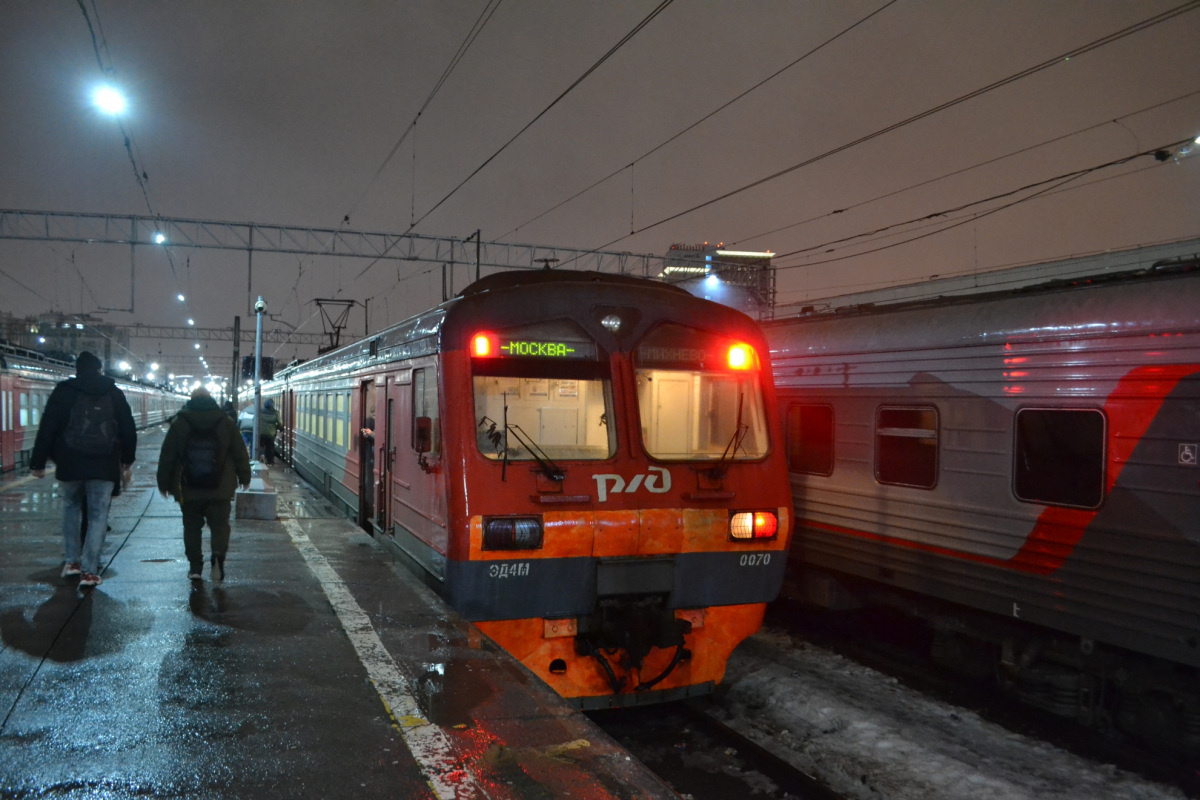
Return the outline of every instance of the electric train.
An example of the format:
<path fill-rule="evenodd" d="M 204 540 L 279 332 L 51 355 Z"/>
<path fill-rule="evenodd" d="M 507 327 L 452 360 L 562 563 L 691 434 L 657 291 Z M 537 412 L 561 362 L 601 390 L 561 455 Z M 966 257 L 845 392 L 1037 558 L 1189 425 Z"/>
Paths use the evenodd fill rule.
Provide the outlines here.
<path fill-rule="evenodd" d="M 263 394 L 275 399 L 283 420 L 277 448 L 296 470 L 390 548 L 452 606 L 564 697 L 583 708 L 618 707 L 704 694 L 722 679 L 731 650 L 760 627 L 766 604 L 780 592 L 791 529 L 791 505 L 767 347 L 757 324 L 742 313 L 653 280 L 583 271 L 519 270 L 483 277 L 457 297 L 361 341 L 277 372 Z"/>

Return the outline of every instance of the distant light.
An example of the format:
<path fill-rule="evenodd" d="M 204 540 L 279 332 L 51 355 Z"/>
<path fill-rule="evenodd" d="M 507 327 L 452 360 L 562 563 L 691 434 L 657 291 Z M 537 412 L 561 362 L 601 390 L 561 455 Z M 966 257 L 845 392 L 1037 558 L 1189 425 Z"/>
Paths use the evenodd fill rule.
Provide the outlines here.
<path fill-rule="evenodd" d="M 190 318 L 187 321 L 188 325 L 190 325 L 194 326 L 194 319 Z"/>
<path fill-rule="evenodd" d="M 706 277 L 705 282 L 706 286 L 712 288 L 716 287 L 720 285 L 720 280 L 717 275 L 711 274 Z"/>
<path fill-rule="evenodd" d="M 194 346 L 195 349 L 199 350 L 201 346 L 199 343 L 195 343 Z"/>
<path fill-rule="evenodd" d="M 150 366 L 151 370 L 156 371 L 159 369 L 159 364 L 155 362 L 152 362 Z"/>
<path fill-rule="evenodd" d="M 156 244 L 162 244 L 167 240 L 164 234 L 160 232 L 155 232 L 153 239 Z"/>
<path fill-rule="evenodd" d="M 45 337 L 38 337 L 38 342 L 42 344 L 44 344 L 46 341 Z"/>
<path fill-rule="evenodd" d="M 149 381 L 154 381 L 155 379 L 155 374 L 152 370 L 146 374 L 146 379 Z"/>
<path fill-rule="evenodd" d="M 85 326 L 81 323 L 76 323 L 76 329 L 82 330 Z"/>
<path fill-rule="evenodd" d="M 94 103 L 102 112 L 113 115 L 120 115 L 126 110 L 128 105 L 124 96 L 114 87 L 107 85 L 103 85 L 94 90 L 92 98 Z"/>
<path fill-rule="evenodd" d="M 178 301 L 183 302 L 185 301 L 185 296 L 182 294 L 178 294 L 177 297 Z"/>
<path fill-rule="evenodd" d="M 123 360 L 119 362 L 118 367 L 122 372 L 128 372 L 131 368 L 129 362 Z"/>
<path fill-rule="evenodd" d="M 747 251 L 717 250 L 717 255 L 722 256 L 748 258 L 770 258 L 774 257 L 775 253 L 770 251 Z"/>

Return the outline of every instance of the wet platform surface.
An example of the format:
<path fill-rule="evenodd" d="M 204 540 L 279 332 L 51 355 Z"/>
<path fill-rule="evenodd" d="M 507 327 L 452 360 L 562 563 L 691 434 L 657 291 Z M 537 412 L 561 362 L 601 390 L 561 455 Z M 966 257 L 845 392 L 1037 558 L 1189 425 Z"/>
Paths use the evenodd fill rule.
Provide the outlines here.
<path fill-rule="evenodd" d="M 283 467 L 271 468 L 281 518 L 274 521 L 235 520 L 223 583 L 187 581 L 179 508 L 154 490 L 154 471 L 162 430 L 142 431 L 133 483 L 113 504 L 103 556 L 102 586 L 81 591 L 77 579 L 61 579 L 60 504 L 53 480 L 9 473 L 0 480 L 0 798 L 300 798 L 640 798 L 677 797 L 666 785 L 425 588 L 380 546 Z"/>

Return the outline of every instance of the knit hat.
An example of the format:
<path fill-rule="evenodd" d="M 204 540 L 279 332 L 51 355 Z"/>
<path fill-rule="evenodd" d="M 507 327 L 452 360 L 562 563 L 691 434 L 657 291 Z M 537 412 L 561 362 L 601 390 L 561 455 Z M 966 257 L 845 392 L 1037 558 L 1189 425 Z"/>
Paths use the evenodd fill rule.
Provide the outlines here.
<path fill-rule="evenodd" d="M 77 356 L 76 365 L 76 374 L 79 375 L 86 373 L 99 373 L 103 366 L 102 362 L 97 356 L 87 351 L 83 351 Z"/>

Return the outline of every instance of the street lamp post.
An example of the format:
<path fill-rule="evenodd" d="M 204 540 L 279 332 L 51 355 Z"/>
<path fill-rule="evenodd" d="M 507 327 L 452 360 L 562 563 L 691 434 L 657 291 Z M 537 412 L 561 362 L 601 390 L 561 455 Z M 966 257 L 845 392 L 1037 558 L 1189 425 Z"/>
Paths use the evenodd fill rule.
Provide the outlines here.
<path fill-rule="evenodd" d="M 260 456 L 259 449 L 259 440 L 261 405 L 261 357 L 263 318 L 267 305 L 260 295 L 254 307 L 257 317 L 255 347 L 255 411 L 254 415 L 252 451 L 253 460 L 258 461 Z"/>

